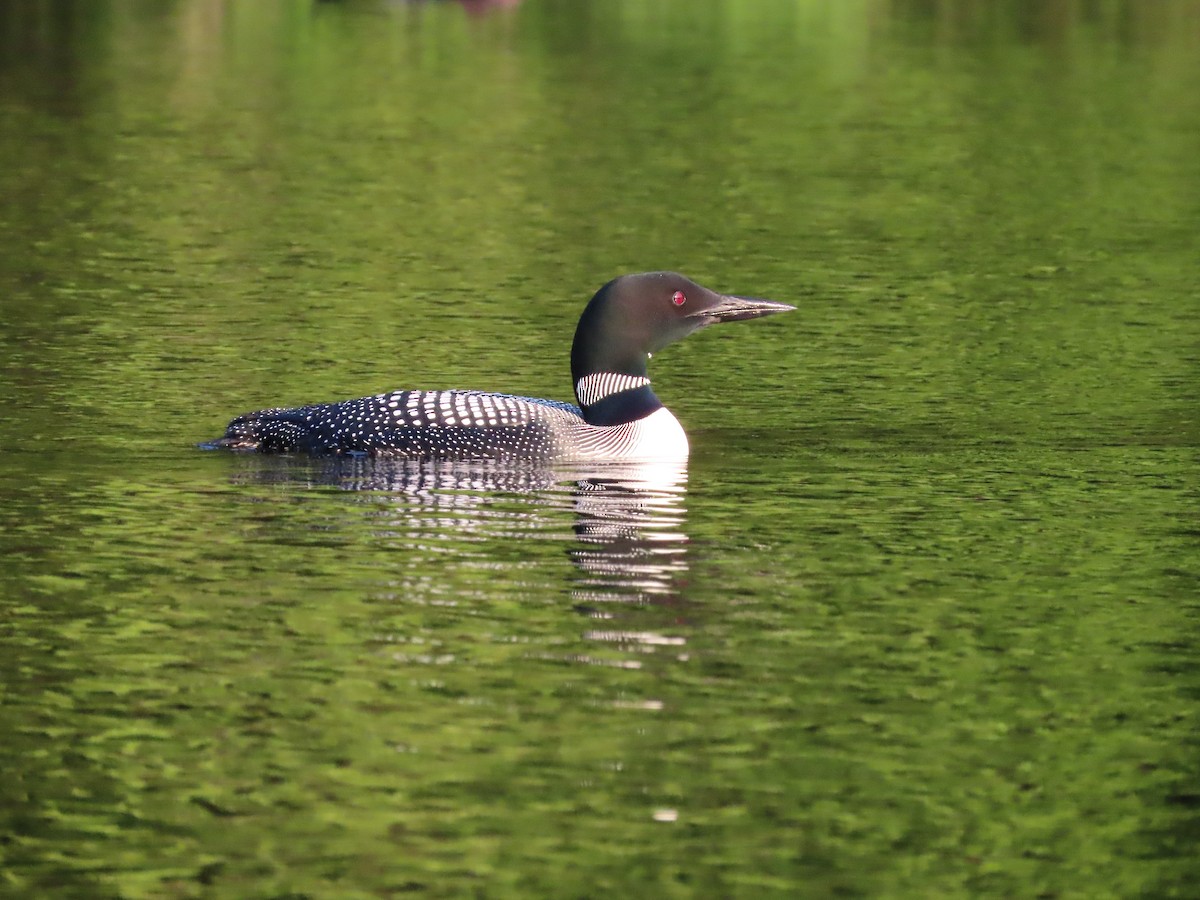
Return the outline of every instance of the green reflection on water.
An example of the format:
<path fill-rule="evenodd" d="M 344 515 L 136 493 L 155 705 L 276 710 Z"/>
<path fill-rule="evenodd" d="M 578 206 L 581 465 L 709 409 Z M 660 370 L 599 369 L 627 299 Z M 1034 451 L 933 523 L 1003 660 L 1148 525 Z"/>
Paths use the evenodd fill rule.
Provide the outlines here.
<path fill-rule="evenodd" d="M 1196 882 L 1196 241 L 1200 176 L 1196 3 L 526 3 L 475 19 L 454 4 L 61 4 L 0 10 L 0 335 L 3 705 L 0 709 L 0 882 L 8 892 L 130 896 L 463 894 L 1186 896 Z M 654 359 L 655 386 L 687 426 L 696 450 L 685 493 L 604 519 L 596 495 L 570 478 L 425 486 L 320 466 L 192 453 L 236 411 L 407 387 L 463 386 L 567 397 L 567 342 L 586 296 L 617 271 L 677 267 L 717 288 L 798 303 L 794 317 L 700 335 Z"/>

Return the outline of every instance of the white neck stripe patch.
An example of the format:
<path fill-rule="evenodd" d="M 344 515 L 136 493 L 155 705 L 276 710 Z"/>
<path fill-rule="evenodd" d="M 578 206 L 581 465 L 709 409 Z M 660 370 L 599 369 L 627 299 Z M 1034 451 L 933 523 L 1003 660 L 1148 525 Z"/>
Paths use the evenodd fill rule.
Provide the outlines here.
<path fill-rule="evenodd" d="M 582 406 L 590 406 L 613 394 L 649 385 L 650 379 L 643 376 L 633 376 L 617 373 L 602 372 L 592 374 L 580 379 L 575 386 L 577 397 Z"/>

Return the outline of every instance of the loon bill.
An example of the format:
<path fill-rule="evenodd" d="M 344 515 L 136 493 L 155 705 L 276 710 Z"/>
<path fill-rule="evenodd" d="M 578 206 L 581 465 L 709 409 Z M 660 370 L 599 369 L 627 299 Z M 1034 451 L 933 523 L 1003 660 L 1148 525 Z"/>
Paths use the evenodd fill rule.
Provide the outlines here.
<path fill-rule="evenodd" d="M 422 459 L 568 461 L 682 459 L 688 457 L 688 440 L 678 421 L 653 393 L 646 366 L 650 355 L 706 325 L 754 318 L 795 309 L 786 304 L 713 292 L 674 272 L 623 275 L 602 286 L 583 311 L 572 344 L 571 364 L 577 404 L 470 390 L 396 391 L 346 401 L 291 408 L 270 408 L 239 416 L 230 423 L 223 437 L 200 447 L 272 453 L 352 454 Z"/>

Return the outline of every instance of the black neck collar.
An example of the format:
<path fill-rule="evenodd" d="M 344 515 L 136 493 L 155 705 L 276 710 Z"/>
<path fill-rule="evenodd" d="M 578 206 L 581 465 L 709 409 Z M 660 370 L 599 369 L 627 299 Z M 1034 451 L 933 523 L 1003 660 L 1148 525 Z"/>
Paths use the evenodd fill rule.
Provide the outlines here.
<path fill-rule="evenodd" d="M 611 394 L 592 404 L 582 407 L 583 417 L 590 424 L 598 426 L 609 426 L 625 424 L 642 418 L 664 407 L 648 385 L 639 387 Z"/>

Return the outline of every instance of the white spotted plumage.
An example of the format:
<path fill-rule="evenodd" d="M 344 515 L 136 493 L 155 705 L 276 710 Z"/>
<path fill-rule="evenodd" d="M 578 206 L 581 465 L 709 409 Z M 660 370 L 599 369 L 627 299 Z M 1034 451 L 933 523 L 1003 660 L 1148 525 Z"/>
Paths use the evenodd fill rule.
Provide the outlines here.
<path fill-rule="evenodd" d="M 234 419 L 227 432 L 228 444 L 272 452 L 358 453 L 381 456 L 457 459 L 595 460 L 606 459 L 676 459 L 688 456 L 687 438 L 675 417 L 665 407 L 637 420 L 609 427 L 586 423 L 578 406 L 563 402 L 476 391 L 448 390 L 444 391 L 398 391 L 336 403 L 265 410 Z"/>

